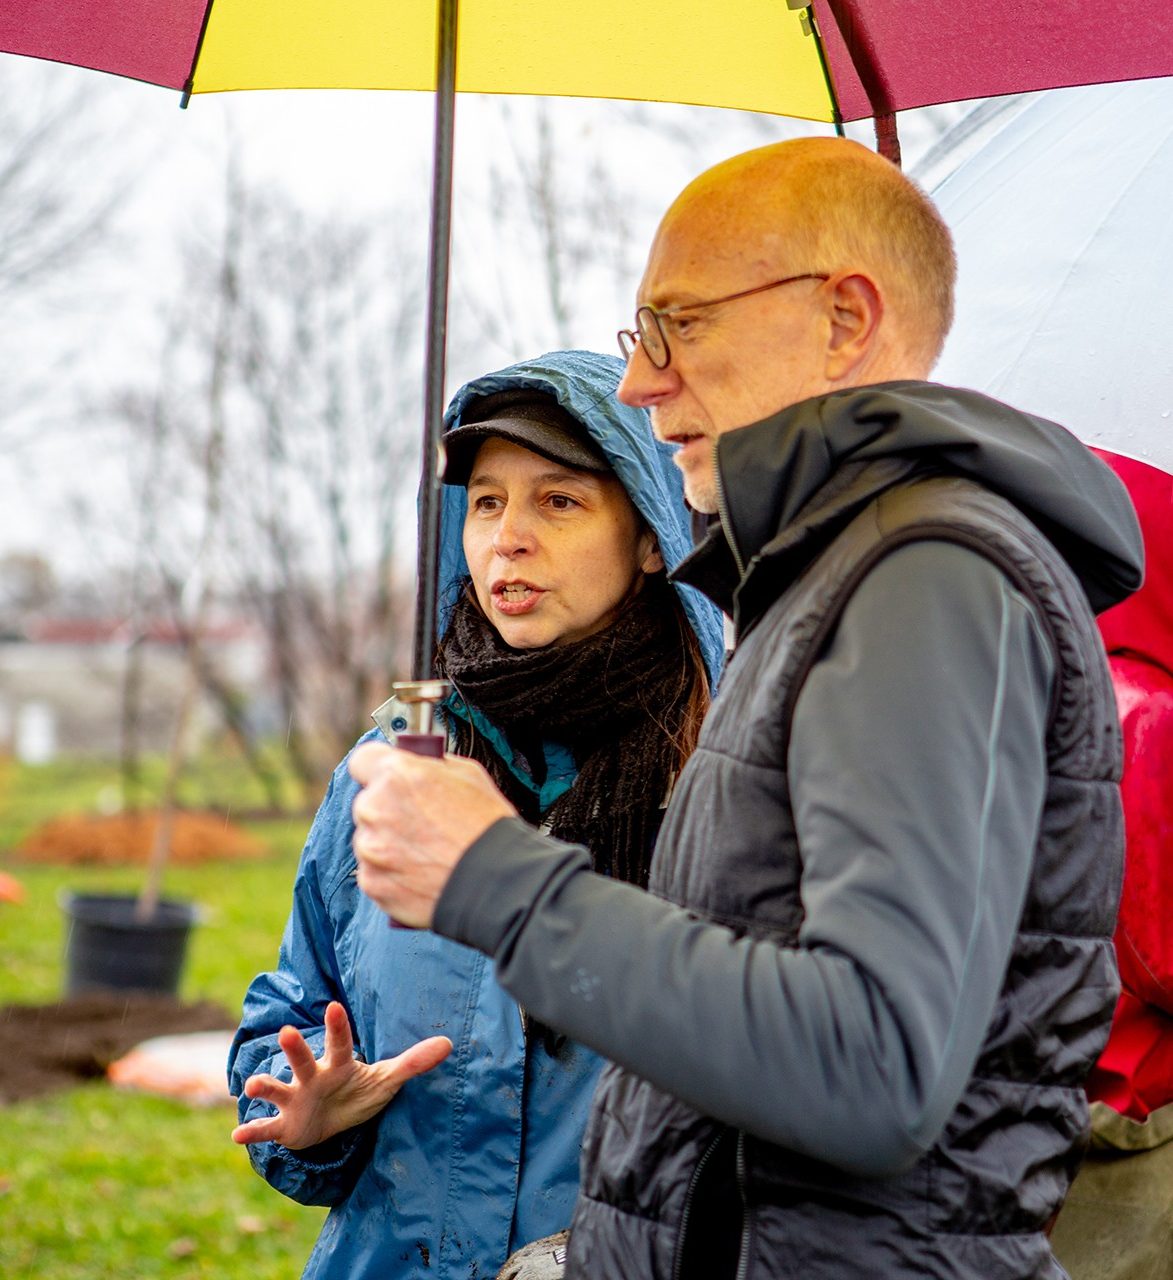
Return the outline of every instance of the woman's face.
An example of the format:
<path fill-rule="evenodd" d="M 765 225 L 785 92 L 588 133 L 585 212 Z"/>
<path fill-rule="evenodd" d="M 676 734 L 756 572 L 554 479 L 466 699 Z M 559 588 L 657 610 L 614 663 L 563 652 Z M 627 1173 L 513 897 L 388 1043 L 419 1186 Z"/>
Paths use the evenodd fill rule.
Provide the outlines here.
<path fill-rule="evenodd" d="M 467 487 L 468 507 L 462 543 L 479 605 L 509 647 L 525 649 L 570 643 L 591 635 L 611 623 L 640 572 L 653 572 L 663 566 L 653 535 L 645 529 L 620 481 L 611 473 L 596 473 L 571 468 L 499 438 L 488 438 L 478 451 Z"/>

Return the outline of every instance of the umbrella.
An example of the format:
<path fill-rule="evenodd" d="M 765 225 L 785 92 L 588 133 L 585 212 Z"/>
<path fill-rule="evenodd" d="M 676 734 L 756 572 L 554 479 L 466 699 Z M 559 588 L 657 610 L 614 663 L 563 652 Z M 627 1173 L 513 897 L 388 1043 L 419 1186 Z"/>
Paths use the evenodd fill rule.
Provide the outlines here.
<path fill-rule="evenodd" d="M 1173 471 L 1173 230 L 1167 209 L 1173 186 L 1173 80 L 1070 89 L 1031 100 L 934 189 L 934 198 L 955 235 L 960 263 L 956 322 L 934 376 L 946 382 L 971 386 L 1065 423 L 1086 442 Z"/>
<path fill-rule="evenodd" d="M 182 90 L 184 95 L 247 88 L 356 87 L 436 90 L 436 160 L 433 189 L 424 446 L 414 677 L 423 681 L 430 671 L 435 614 L 435 549 L 439 502 L 434 471 L 442 420 L 454 91 L 469 91 L 662 100 L 749 109 L 833 122 L 876 116 L 880 149 L 898 160 L 893 112 L 930 104 L 1069 84 L 1173 75 L 1167 0 L 1105 0 L 1094 8 L 1081 0 L 989 0 L 977 9 L 948 0 L 745 0 L 733 6 L 707 0 L 595 0 L 575 5 L 538 0 L 465 0 L 458 39 L 456 0 L 217 0 L 90 0 L 65 6 L 58 0 L 25 0 L 0 12 L 0 50 L 86 66 Z"/>
<path fill-rule="evenodd" d="M 1173 75 L 1173 45 L 1167 0 L 1103 0 L 1093 7 L 1080 0 L 987 0 L 978 7 L 952 0 L 743 0 L 728 6 L 705 0 L 594 0 L 576 5 L 537 0 L 463 0 L 457 89 L 478 92 L 628 98 L 726 106 L 824 120 L 853 120 L 938 103 L 1056 86 Z M 435 89 L 436 0 L 334 0 L 152 0 L 25 0 L 0 16 L 0 49 L 92 67 L 194 93 L 253 88 L 323 87 Z"/>

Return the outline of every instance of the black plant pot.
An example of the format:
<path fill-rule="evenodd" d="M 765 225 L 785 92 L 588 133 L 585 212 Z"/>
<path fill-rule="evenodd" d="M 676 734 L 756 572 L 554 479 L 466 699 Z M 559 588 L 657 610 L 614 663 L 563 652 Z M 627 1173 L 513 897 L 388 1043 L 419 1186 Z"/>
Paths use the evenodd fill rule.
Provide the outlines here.
<path fill-rule="evenodd" d="M 147 920 L 136 919 L 137 897 L 126 895 L 63 894 L 60 902 L 68 921 L 66 953 L 66 996 L 97 990 L 138 991 L 176 995 L 190 931 L 197 919 L 197 910 L 194 904 L 164 899 L 159 902 L 154 913 Z"/>

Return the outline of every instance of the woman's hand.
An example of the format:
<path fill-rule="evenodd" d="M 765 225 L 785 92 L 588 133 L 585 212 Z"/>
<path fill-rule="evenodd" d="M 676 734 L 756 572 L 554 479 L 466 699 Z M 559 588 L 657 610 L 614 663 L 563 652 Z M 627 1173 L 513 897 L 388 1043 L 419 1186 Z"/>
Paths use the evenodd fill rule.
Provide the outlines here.
<path fill-rule="evenodd" d="M 292 1150 L 313 1146 L 378 1114 L 391 1101 L 405 1082 L 434 1068 L 447 1057 L 453 1046 L 449 1039 L 438 1035 L 415 1044 L 396 1057 L 367 1064 L 355 1060 L 348 1016 L 340 1002 L 330 1002 L 325 1013 L 325 1044 L 322 1059 L 316 1059 L 302 1034 L 292 1026 L 282 1027 L 277 1040 L 292 1068 L 293 1080 L 286 1084 L 267 1074 L 252 1076 L 243 1085 L 246 1097 L 265 1100 L 278 1108 L 278 1116 L 250 1121 L 234 1128 L 231 1137 L 239 1145 L 273 1140 Z"/>

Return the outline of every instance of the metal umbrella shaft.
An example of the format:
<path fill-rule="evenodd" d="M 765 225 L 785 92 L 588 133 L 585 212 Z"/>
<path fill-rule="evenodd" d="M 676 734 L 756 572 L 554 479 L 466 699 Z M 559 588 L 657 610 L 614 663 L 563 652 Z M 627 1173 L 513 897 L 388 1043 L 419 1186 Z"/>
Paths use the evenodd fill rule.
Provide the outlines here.
<path fill-rule="evenodd" d="M 447 684 L 434 678 L 438 583 L 440 520 L 440 481 L 446 357 L 448 287 L 450 259 L 458 0 L 440 0 L 437 9 L 437 44 L 433 170 L 426 331 L 424 414 L 418 518 L 417 585 L 411 680 L 394 684 L 394 691 L 408 709 L 408 732 L 398 735 L 398 745 L 421 755 L 442 756 L 445 743 L 444 734 L 433 732 L 433 707 L 447 695 Z"/>
<path fill-rule="evenodd" d="M 439 0 L 437 16 L 437 62 L 426 334 L 424 415 L 418 522 L 418 568 L 411 679 L 417 682 L 431 680 L 434 674 L 434 650 L 436 635 L 439 549 L 439 465 L 444 407 L 454 139 L 458 0 Z"/>

